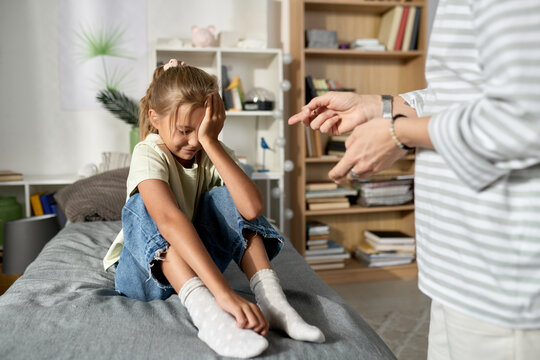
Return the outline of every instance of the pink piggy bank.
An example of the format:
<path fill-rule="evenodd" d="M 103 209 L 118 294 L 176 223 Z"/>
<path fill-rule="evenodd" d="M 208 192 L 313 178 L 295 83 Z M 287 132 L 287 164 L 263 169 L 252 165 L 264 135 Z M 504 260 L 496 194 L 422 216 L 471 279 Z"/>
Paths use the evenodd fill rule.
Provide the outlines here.
<path fill-rule="evenodd" d="M 194 47 L 211 47 L 215 46 L 216 40 L 214 33 L 215 33 L 215 28 L 212 24 L 206 28 L 200 28 L 194 24 L 192 27 L 192 42 Z"/>

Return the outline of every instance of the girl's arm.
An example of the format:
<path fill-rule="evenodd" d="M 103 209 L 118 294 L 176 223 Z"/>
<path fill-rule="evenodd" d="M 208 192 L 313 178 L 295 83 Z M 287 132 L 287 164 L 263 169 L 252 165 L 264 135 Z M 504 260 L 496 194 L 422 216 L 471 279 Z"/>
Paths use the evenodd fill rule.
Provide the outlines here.
<path fill-rule="evenodd" d="M 210 95 L 207 103 L 205 116 L 199 128 L 198 136 L 201 144 L 226 185 L 239 212 L 245 219 L 252 220 L 260 216 L 263 210 L 263 205 L 262 196 L 259 190 L 251 180 L 226 152 L 218 140 L 218 135 L 223 126 L 225 115 L 225 111 L 223 102 L 217 93 Z"/>
<path fill-rule="evenodd" d="M 162 180 L 150 179 L 139 183 L 138 190 L 149 213 L 156 224 L 160 233 L 170 246 L 199 277 L 213 294 L 221 307 L 235 317 L 238 326 L 244 328 L 250 328 L 265 335 L 267 330 L 267 323 L 258 307 L 239 296 L 230 286 L 225 278 L 216 265 L 206 249 L 192 223 L 178 207 L 176 200 L 168 184 Z M 193 275 L 187 274 L 176 274 L 180 277 L 184 277 L 182 283 L 188 280 Z"/>

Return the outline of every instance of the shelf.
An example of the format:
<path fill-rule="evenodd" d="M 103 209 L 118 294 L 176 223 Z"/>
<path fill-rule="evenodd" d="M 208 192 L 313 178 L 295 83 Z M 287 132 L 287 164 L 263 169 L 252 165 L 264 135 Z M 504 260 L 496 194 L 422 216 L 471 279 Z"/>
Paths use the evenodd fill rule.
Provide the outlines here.
<path fill-rule="evenodd" d="M 264 116 L 271 117 L 275 116 L 273 111 L 226 111 L 226 116 L 229 117 L 249 117 Z"/>
<path fill-rule="evenodd" d="M 63 185 L 70 184 L 78 180 L 80 178 L 74 174 L 48 175 L 28 175 L 24 174 L 22 180 L 12 181 L 8 181 L 0 182 L 0 186 L 9 185 L 19 185 L 17 186 L 26 185 Z"/>
<path fill-rule="evenodd" d="M 324 155 L 326 156 L 318 157 L 307 157 L 303 160 L 307 163 L 337 163 L 343 157 L 328 155 Z M 409 154 L 398 160 L 399 161 L 404 161 L 402 160 L 410 161 L 414 161 L 415 159 L 415 154 Z"/>
<path fill-rule="evenodd" d="M 334 215 L 352 214 L 369 213 L 395 212 L 400 211 L 414 211 L 414 204 L 405 204 L 407 205 L 389 206 L 383 206 L 365 207 L 357 205 L 353 205 L 349 208 L 343 209 L 314 210 L 306 210 L 305 213 L 306 216 Z"/>
<path fill-rule="evenodd" d="M 317 275 L 328 284 L 336 284 L 354 282 L 359 282 L 383 280 L 398 279 L 409 279 L 417 277 L 417 268 L 416 261 L 410 264 L 384 267 L 376 268 L 378 267 L 368 267 L 364 264 L 353 258 L 345 260 L 345 268 L 341 269 L 316 271 Z"/>
<path fill-rule="evenodd" d="M 282 177 L 282 173 L 276 172 L 260 172 L 254 171 L 251 176 L 251 179 L 256 180 L 280 180 Z"/>
<path fill-rule="evenodd" d="M 332 58 L 339 57 L 350 57 L 374 59 L 402 59 L 404 60 L 417 58 L 423 56 L 424 52 L 420 50 L 406 51 L 377 51 L 355 50 L 348 49 L 344 50 L 340 49 L 304 49 L 305 57 L 328 57 Z"/>

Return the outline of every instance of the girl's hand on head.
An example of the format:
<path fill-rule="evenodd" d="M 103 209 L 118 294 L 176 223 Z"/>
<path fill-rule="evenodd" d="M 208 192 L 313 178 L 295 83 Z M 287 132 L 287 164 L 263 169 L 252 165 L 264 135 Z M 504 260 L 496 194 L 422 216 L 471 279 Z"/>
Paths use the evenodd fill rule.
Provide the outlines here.
<path fill-rule="evenodd" d="M 217 141 L 219 133 L 220 133 L 224 125 L 225 117 L 225 107 L 223 102 L 218 93 L 217 92 L 210 95 L 207 100 L 205 107 L 205 115 L 198 129 L 198 135 L 199 141 L 204 147 L 207 142 Z"/>
<path fill-rule="evenodd" d="M 315 130 L 319 130 L 324 133 L 332 135 L 340 135 L 352 131 L 355 127 L 381 115 L 381 100 L 379 95 L 361 95 L 350 92 L 330 92 L 313 99 L 298 113 L 292 116 L 288 121 L 289 125 L 295 124 L 301 122 Z"/>
<path fill-rule="evenodd" d="M 269 328 L 269 324 L 259 307 L 255 304 L 246 300 L 235 292 L 231 291 L 221 296 L 216 296 L 216 301 L 221 308 L 230 314 L 236 319 L 236 323 L 239 328 L 250 329 L 263 336 L 267 335 Z"/>
<path fill-rule="evenodd" d="M 408 152 L 398 147 L 392 138 L 389 129 L 390 123 L 390 119 L 378 118 L 356 127 L 346 141 L 346 152 L 340 161 L 330 171 L 328 175 L 331 179 L 338 183 L 357 178 L 366 178 L 389 167 L 397 160 L 405 155 Z"/>

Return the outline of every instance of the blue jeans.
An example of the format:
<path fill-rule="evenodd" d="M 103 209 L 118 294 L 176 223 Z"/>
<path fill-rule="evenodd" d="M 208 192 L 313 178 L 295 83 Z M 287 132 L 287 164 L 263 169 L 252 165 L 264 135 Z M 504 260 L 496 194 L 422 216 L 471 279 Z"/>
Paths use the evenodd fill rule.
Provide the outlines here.
<path fill-rule="evenodd" d="M 163 259 L 161 255 L 168 249 L 169 245 L 159 232 L 157 226 L 144 205 L 141 197 L 138 193 L 130 197 L 122 211 L 122 224 L 124 235 L 124 243 L 115 274 L 115 287 L 118 292 L 129 297 L 143 301 L 149 301 L 157 299 L 165 299 L 175 292 L 161 272 L 158 262 Z M 245 220 L 239 213 L 226 187 L 216 187 L 201 196 L 197 213 L 194 217 L 193 224 L 208 252 L 222 273 L 233 259 L 239 266 L 247 245 L 244 235 L 248 232 L 255 232 L 262 237 L 269 259 L 276 257 L 283 245 L 283 238 L 263 216 L 251 221 Z"/>

